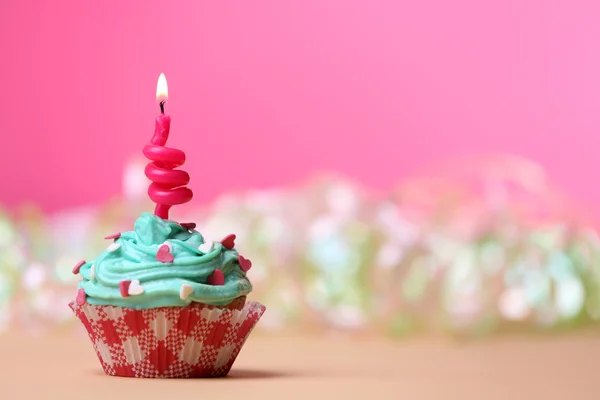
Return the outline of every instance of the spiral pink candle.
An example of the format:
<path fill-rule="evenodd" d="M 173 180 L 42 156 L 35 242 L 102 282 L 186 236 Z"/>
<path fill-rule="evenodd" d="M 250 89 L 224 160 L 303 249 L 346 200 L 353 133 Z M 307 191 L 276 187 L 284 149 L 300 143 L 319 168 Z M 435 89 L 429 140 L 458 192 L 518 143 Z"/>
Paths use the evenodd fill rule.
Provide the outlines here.
<path fill-rule="evenodd" d="M 145 174 L 152 182 L 148 189 L 149 198 L 156 204 L 155 215 L 167 220 L 169 211 L 172 206 L 189 202 L 193 196 L 192 191 L 186 187 L 190 180 L 189 174 L 183 170 L 174 170 L 185 163 L 185 153 L 181 150 L 165 147 L 169 135 L 171 119 L 169 115 L 164 114 L 164 101 L 161 101 L 161 114 L 156 119 L 155 132 L 150 142 L 144 147 L 143 152 L 146 157 L 152 161 L 145 167 Z M 164 93 L 157 88 L 157 98 L 166 96 L 166 81 L 161 73 L 158 85 L 164 84 Z"/>

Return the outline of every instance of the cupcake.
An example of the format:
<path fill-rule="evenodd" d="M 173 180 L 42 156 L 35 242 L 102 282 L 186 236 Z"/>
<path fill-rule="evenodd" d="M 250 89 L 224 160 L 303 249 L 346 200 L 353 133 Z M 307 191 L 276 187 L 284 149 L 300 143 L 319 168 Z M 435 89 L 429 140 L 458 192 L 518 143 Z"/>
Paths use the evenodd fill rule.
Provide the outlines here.
<path fill-rule="evenodd" d="M 81 275 L 76 298 L 70 305 L 86 329 L 105 373 L 114 376 L 146 378 L 171 378 L 216 377 L 227 375 L 249 334 L 266 308 L 258 302 L 246 302 L 246 297 L 253 288 L 246 275 L 251 266 L 251 261 L 238 254 L 234 246 L 235 235 L 230 235 L 220 241 L 211 241 L 195 230 L 193 224 L 181 224 L 144 212 L 135 222 L 133 231 L 108 236 L 113 241 L 95 261 L 78 263 L 72 272 Z"/>
<path fill-rule="evenodd" d="M 157 93 L 161 114 L 157 117 L 154 135 L 142 151 L 151 162 L 145 168 L 146 177 L 151 181 L 148 191 L 151 200 L 156 203 L 155 214 L 144 213 L 135 221 L 133 231 L 115 234 L 105 238 L 113 241 L 100 256 L 91 262 L 80 261 L 74 268 L 72 273 L 81 275 L 75 302 L 69 304 L 86 329 L 103 368 L 108 375 L 129 377 L 156 378 L 218 377 L 227 375 L 248 336 L 266 309 L 258 302 L 246 302 L 246 297 L 253 289 L 246 275 L 252 264 L 235 250 L 235 235 L 229 235 L 219 242 L 209 240 L 195 230 L 196 224 L 181 224 L 169 219 L 169 211 L 172 206 L 189 202 L 194 194 L 186 186 L 190 180 L 189 173 L 175 169 L 184 164 L 186 157 L 183 151 L 166 146 L 170 131 L 171 116 L 165 114 L 164 106 L 168 97 L 166 79 L 162 73 L 157 84 Z"/>

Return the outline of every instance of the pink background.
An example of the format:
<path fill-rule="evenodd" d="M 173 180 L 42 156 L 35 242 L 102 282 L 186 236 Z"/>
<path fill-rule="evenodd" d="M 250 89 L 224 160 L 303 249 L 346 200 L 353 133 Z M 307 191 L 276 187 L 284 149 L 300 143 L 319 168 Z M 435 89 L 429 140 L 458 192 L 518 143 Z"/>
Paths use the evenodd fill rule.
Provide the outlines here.
<path fill-rule="evenodd" d="M 11 207 L 28 200 L 38 202 L 47 210 L 100 202 L 120 193 L 122 170 L 132 155 L 138 155 L 151 134 L 158 109 L 154 100 L 157 76 L 166 73 L 171 97 L 167 108 L 173 119 L 170 145 L 186 150 L 196 200 L 207 200 L 226 190 L 283 184 L 305 178 L 320 170 L 340 171 L 382 190 L 435 161 L 472 154 L 508 152 L 528 157 L 542 164 L 556 182 L 584 203 L 600 202 L 600 187 L 597 183 L 600 107 L 600 1 L 533 0 L 487 2 L 479 0 L 373 1 L 74 1 L 18 1 L 2 2 L 0 15 L 2 95 L 2 144 L 0 151 L 0 202 Z"/>

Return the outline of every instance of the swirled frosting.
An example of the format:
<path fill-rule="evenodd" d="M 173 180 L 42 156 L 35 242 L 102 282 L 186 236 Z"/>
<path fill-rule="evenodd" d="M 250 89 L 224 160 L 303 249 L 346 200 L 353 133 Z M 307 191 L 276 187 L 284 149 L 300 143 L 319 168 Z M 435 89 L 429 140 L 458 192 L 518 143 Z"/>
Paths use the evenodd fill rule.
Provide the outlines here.
<path fill-rule="evenodd" d="M 124 232 L 94 261 L 83 264 L 79 271 L 83 279 L 78 284 L 79 292 L 83 289 L 88 303 L 95 305 L 110 305 L 138 309 L 178 306 L 186 306 L 193 302 L 221 305 L 227 304 L 236 298 L 247 294 L 252 290 L 252 286 L 240 264 L 238 252 L 234 249 L 227 249 L 219 242 L 214 242 L 212 248 L 200 247 L 206 240 L 198 231 L 188 229 L 175 222 L 162 219 L 154 214 L 144 213 L 136 220 L 133 231 Z M 167 244 L 173 257 L 172 262 L 162 262 L 157 259 L 158 249 Z M 209 278 L 216 270 L 221 270 L 225 280 L 222 285 L 209 284 Z M 123 295 L 122 282 L 135 282 L 136 289 L 132 295 Z M 185 287 L 185 296 L 181 293 Z"/>

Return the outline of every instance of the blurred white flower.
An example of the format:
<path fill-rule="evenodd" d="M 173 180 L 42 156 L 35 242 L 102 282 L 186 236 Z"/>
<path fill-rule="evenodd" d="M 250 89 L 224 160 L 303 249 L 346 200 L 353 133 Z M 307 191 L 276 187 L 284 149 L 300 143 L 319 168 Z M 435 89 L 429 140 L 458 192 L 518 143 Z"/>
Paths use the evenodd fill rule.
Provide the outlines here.
<path fill-rule="evenodd" d="M 51 215 L 47 220 L 47 228 L 49 232 L 50 247 L 50 251 L 55 254 L 82 254 L 88 244 L 89 238 L 89 233 L 97 219 L 96 214 L 97 210 L 86 207 L 65 211 Z"/>
<path fill-rule="evenodd" d="M 575 277 L 571 277 L 556 283 L 555 305 L 558 315 L 562 318 L 566 319 L 576 317 L 582 309 L 584 303 L 585 295 L 583 286 L 580 280 Z"/>
<path fill-rule="evenodd" d="M 44 284 L 47 279 L 47 274 L 46 267 L 42 264 L 37 262 L 33 263 L 26 268 L 21 278 L 21 283 L 24 288 L 29 291 L 35 290 L 39 288 Z"/>
<path fill-rule="evenodd" d="M 452 317 L 456 319 L 455 322 L 461 323 L 462 322 L 473 319 L 481 310 L 483 306 L 482 301 L 477 291 L 472 288 L 467 288 L 460 291 L 451 293 L 448 297 L 446 304 L 447 311 Z"/>
<path fill-rule="evenodd" d="M 378 222 L 383 228 L 386 234 L 392 237 L 396 241 L 406 247 L 413 245 L 416 241 L 419 235 L 417 227 L 402 216 L 401 212 L 396 204 L 386 202 L 378 207 L 376 217 Z"/>
<path fill-rule="evenodd" d="M 508 320 L 517 321 L 525 319 L 529 315 L 530 311 L 527 300 L 527 297 L 525 293 L 521 288 L 513 287 L 505 290 L 502 294 L 499 299 L 498 305 L 500 313 Z"/>
<path fill-rule="evenodd" d="M 383 269 L 390 269 L 396 266 L 401 260 L 404 254 L 404 250 L 401 245 L 393 242 L 387 242 L 382 245 L 377 253 L 377 257 L 376 261 L 377 265 Z"/>
<path fill-rule="evenodd" d="M 346 241 L 340 237 L 330 237 L 328 238 L 310 243 L 307 250 L 308 254 L 308 258 L 321 272 L 337 278 L 342 275 L 353 275 L 358 269 L 359 256 L 354 248 Z"/>
<path fill-rule="evenodd" d="M 122 191 L 126 200 L 133 201 L 138 201 L 146 197 L 149 184 L 152 182 L 145 176 L 145 168 L 148 161 L 138 157 L 136 157 L 127 163 L 124 168 L 122 178 Z"/>
<path fill-rule="evenodd" d="M 432 233 L 425 238 L 424 242 L 430 254 L 439 260 L 440 264 L 449 265 L 453 264 L 462 258 L 468 257 L 472 258 L 475 257 L 473 250 L 468 244 L 462 243 L 449 236 L 437 233 Z M 474 259 L 469 262 L 473 263 Z"/>
<path fill-rule="evenodd" d="M 547 273 L 544 269 L 537 268 L 535 269 L 531 269 L 525 270 L 522 279 L 522 286 L 525 292 L 528 304 L 532 307 L 538 309 L 542 308 L 546 306 L 551 295 L 551 280 Z"/>
<path fill-rule="evenodd" d="M 326 194 L 326 201 L 330 209 L 336 214 L 343 216 L 350 216 L 356 213 L 359 205 L 359 199 L 357 194 L 350 186 L 339 183 L 330 187 Z"/>
<path fill-rule="evenodd" d="M 321 240 L 329 237 L 335 235 L 339 228 L 339 222 L 334 218 L 330 216 L 321 216 L 314 220 L 310 226 L 308 233 L 312 240 Z"/>

